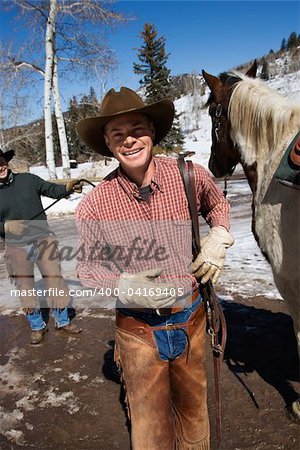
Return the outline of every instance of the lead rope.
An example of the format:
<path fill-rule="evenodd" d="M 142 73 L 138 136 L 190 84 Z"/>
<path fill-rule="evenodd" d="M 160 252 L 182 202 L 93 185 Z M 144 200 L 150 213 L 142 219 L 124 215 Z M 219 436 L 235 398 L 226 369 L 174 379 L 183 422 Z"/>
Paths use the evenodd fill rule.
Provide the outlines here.
<path fill-rule="evenodd" d="M 232 369 L 232 372 L 237 379 L 242 385 L 246 391 L 249 395 L 256 409 L 260 409 L 260 407 L 255 397 L 255 393 L 249 388 L 239 375 L 239 374 Z M 227 196 L 227 192 L 228 194 L 227 187 L 227 183 L 230 178 L 230 176 L 226 176 L 228 177 L 224 178 L 224 187 L 223 192 L 225 199 Z"/>
<path fill-rule="evenodd" d="M 69 192 L 67 193 L 62 195 L 52 203 L 50 205 L 43 209 L 38 213 L 34 216 L 32 218 L 28 219 L 28 222 L 33 220 L 39 216 L 42 213 L 46 211 L 53 206 L 58 202 L 64 198 L 65 198 L 71 194 L 73 192 Z M 86 179 L 83 178 L 78 180 L 79 184 L 80 182 L 84 182 L 91 185 L 93 187 L 95 187 L 95 184 L 90 181 Z"/>
<path fill-rule="evenodd" d="M 64 198 L 65 198 L 71 194 L 73 192 L 69 192 L 62 195 L 53 202 L 48 206 L 47 207 L 42 209 L 36 214 L 32 217 L 31 218 L 24 221 L 25 224 L 28 224 L 39 216 L 57 203 Z M 89 184 L 93 187 L 97 186 L 96 185 L 90 181 L 86 179 L 83 178 L 78 180 L 79 183 L 82 182 Z M 36 254 L 36 250 L 33 246 L 32 251 L 32 255 L 29 255 L 34 258 Z M 39 230 L 40 228 L 39 226 L 32 224 L 31 223 L 31 228 Z M 50 231 L 51 235 L 55 236 L 55 232 Z"/>
<path fill-rule="evenodd" d="M 206 306 L 207 326 L 207 332 L 210 337 L 213 354 L 214 385 L 215 401 L 216 429 L 216 434 L 217 448 L 220 448 L 222 440 L 222 410 L 220 388 L 220 374 L 221 364 L 220 364 L 224 354 L 227 336 L 227 329 L 225 317 L 212 284 L 210 280 L 205 285 L 201 285 L 202 295 Z M 195 182 L 193 166 L 191 161 L 187 161 L 187 165 L 190 181 L 190 185 L 193 201 L 193 213 L 195 217 L 197 213 L 196 197 Z M 227 180 L 224 180 L 224 197 L 226 197 L 227 191 Z M 200 239 L 197 246 L 201 251 L 200 243 Z"/>
<path fill-rule="evenodd" d="M 225 199 L 227 196 L 227 192 L 228 194 L 227 187 L 227 178 L 225 178 L 224 181 L 224 187 L 223 192 Z"/>
<path fill-rule="evenodd" d="M 220 376 L 220 360 L 225 348 L 227 332 L 226 331 L 226 323 L 224 315 L 214 291 L 213 287 L 210 281 L 204 285 L 198 285 L 206 308 L 207 324 L 207 331 L 210 336 L 213 352 L 215 397 L 216 419 L 216 427 L 217 449 L 221 444 L 221 409 L 220 386 L 219 380 Z M 194 171 L 192 161 L 185 162 L 184 157 L 189 155 L 181 154 L 177 161 L 178 165 L 183 181 L 188 202 L 189 209 L 192 222 L 193 248 L 193 254 L 196 258 L 201 249 L 200 242 L 200 237 L 196 195 Z"/>

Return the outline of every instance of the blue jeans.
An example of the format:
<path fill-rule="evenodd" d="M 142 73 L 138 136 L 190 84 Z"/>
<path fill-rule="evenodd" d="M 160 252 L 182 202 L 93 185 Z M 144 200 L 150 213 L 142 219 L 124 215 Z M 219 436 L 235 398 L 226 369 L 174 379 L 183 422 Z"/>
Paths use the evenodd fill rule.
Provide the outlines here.
<path fill-rule="evenodd" d="M 157 346 L 159 353 L 161 359 L 166 361 L 173 360 L 181 355 L 184 351 L 188 342 L 188 339 L 185 331 L 185 327 L 175 330 L 158 330 L 154 331 Z M 122 314 L 129 316 L 131 316 L 144 321 L 151 326 L 163 326 L 173 324 L 184 323 L 188 321 L 194 311 L 199 307 L 201 300 L 200 294 L 197 299 L 190 305 L 177 313 L 160 316 L 151 312 L 139 312 L 135 310 L 119 309 Z"/>
<path fill-rule="evenodd" d="M 46 327 L 46 323 L 43 319 L 40 309 L 35 309 L 33 313 L 29 314 L 26 314 L 27 319 L 31 327 L 32 332 L 33 331 L 38 331 L 43 329 Z M 68 316 L 68 309 L 66 308 L 61 309 L 55 308 L 53 309 L 53 313 L 55 320 L 55 324 L 57 328 L 60 328 L 65 326 L 69 324 L 70 320 Z"/>

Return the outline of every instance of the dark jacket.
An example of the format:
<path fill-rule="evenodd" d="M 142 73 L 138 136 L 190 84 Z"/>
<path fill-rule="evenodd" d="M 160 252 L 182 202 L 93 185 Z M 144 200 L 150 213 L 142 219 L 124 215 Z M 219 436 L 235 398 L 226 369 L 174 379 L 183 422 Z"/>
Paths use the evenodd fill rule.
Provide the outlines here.
<path fill-rule="evenodd" d="M 16 174 L 10 173 L 6 183 L 0 183 L 0 235 L 3 240 L 5 238 L 4 227 L 5 221 L 12 220 L 30 220 L 29 227 L 24 236 L 18 239 L 14 239 L 14 245 L 26 245 L 41 237 L 49 234 L 49 229 L 45 212 L 43 211 L 43 207 L 40 196 L 44 196 L 56 199 L 67 196 L 67 191 L 65 185 L 60 185 L 46 181 L 36 175 L 28 173 L 22 173 Z M 6 236 L 6 242 L 11 244 L 13 243 L 8 241 Z"/>

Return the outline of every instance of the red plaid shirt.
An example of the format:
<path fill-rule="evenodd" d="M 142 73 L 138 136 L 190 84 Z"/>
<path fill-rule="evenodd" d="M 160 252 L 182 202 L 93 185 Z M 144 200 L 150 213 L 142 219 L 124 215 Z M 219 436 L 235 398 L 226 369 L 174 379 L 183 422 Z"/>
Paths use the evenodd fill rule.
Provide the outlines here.
<path fill-rule="evenodd" d="M 191 228 L 190 216 L 182 179 L 175 159 L 154 156 L 155 174 L 151 182 L 152 195 L 149 202 L 142 200 L 137 186 L 126 175 L 120 167 L 110 174 L 82 200 L 76 211 L 76 221 L 79 234 L 79 247 L 77 273 L 83 285 L 115 288 L 121 271 L 136 272 L 162 266 L 166 269 L 157 282 L 172 282 L 183 287 L 185 293 L 195 286 L 195 280 L 188 270 L 188 266 L 192 261 Z M 196 163 L 194 167 L 198 210 L 210 226 L 223 226 L 229 230 L 229 205 L 218 186 L 216 186 L 205 169 Z M 135 258 L 125 257 L 134 239 L 136 240 Z M 109 258 L 113 249 L 114 258 Z M 163 256 L 168 256 L 166 263 Z M 153 258 L 154 252 L 157 258 Z"/>

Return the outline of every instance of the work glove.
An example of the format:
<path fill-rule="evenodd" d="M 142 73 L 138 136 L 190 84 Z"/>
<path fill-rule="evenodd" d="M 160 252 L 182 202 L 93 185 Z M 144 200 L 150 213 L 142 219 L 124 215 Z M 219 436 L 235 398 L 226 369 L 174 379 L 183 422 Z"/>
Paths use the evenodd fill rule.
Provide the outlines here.
<path fill-rule="evenodd" d="M 197 279 L 203 284 L 207 283 L 209 279 L 214 284 L 217 280 L 224 265 L 226 249 L 233 245 L 234 240 L 231 234 L 222 226 L 218 226 L 216 227 L 212 227 L 207 236 L 201 240 L 201 251 L 191 266 L 191 270 Z"/>
<path fill-rule="evenodd" d="M 17 236 L 22 236 L 26 229 L 27 229 L 28 225 L 27 221 L 23 220 L 8 220 L 10 221 L 5 221 L 4 225 L 4 229 L 5 235 L 10 234 Z"/>
<path fill-rule="evenodd" d="M 75 180 L 69 180 L 66 184 L 66 189 L 68 193 L 77 192 L 75 193 L 80 193 L 82 192 L 82 188 L 84 184 L 83 182 L 77 179 L 73 179 Z"/>
<path fill-rule="evenodd" d="M 137 307 L 152 308 L 157 309 L 163 307 L 168 307 L 174 303 L 176 299 L 176 288 L 170 284 L 161 284 L 155 283 L 155 279 L 160 276 L 164 269 L 156 268 L 133 274 L 125 272 L 121 274 L 118 284 L 119 296 L 120 301 L 125 305 L 132 304 L 136 305 Z"/>

